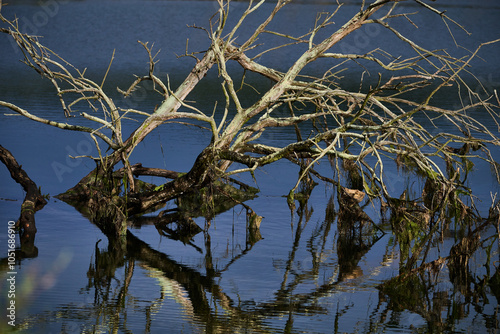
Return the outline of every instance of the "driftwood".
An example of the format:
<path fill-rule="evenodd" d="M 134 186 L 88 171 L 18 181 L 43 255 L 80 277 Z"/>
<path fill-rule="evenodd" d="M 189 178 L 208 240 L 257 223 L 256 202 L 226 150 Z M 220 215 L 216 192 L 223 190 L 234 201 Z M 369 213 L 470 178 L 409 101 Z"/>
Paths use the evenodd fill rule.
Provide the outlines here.
<path fill-rule="evenodd" d="M 39 189 L 33 180 L 31 180 L 27 174 L 18 163 L 10 151 L 9 151 L 0 145 L 0 160 L 5 164 L 14 180 L 21 185 L 26 192 L 25 198 L 21 207 L 21 213 L 19 218 L 16 223 L 16 226 L 21 229 L 25 238 L 35 234 L 37 230 L 35 222 L 35 212 L 43 208 L 47 202 L 41 194 Z"/>

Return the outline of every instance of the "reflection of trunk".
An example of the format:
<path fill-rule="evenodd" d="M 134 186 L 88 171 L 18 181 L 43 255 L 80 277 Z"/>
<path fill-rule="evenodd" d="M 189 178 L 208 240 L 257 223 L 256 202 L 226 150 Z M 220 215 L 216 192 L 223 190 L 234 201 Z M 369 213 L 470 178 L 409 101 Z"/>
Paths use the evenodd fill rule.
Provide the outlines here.
<path fill-rule="evenodd" d="M 93 309 L 99 309 L 103 321 L 110 321 L 106 325 L 113 328 L 123 322 L 126 326 L 127 317 L 121 315 L 126 312 L 123 307 L 125 298 L 130 294 L 128 287 L 132 277 L 134 265 L 138 264 L 150 272 L 154 272 L 154 277 L 158 279 L 163 289 L 167 286 L 174 289 L 172 295 L 181 305 L 185 309 L 188 316 L 203 320 L 210 326 L 224 332 L 228 332 L 241 323 L 247 328 L 254 332 L 260 332 L 262 326 L 253 313 L 246 314 L 222 289 L 214 280 L 221 273 L 209 269 L 205 275 L 194 269 L 177 262 L 165 254 L 154 249 L 128 231 L 126 235 L 126 251 L 109 244 L 106 251 L 99 250 L 96 243 L 95 258 L 94 263 L 91 263 L 88 271 L 89 283 L 87 289 L 92 287 L 96 289 L 96 294 Z M 116 270 L 128 263 L 126 270 L 126 277 L 119 289 L 111 289 Z M 232 315 L 231 320 L 219 316 L 213 312 L 212 306 L 214 302 L 218 303 L 225 311 Z M 150 312 L 152 307 L 158 307 L 157 301 L 153 300 L 145 312 Z M 211 256 L 207 251 L 207 264 L 212 261 Z M 113 295 L 117 290 L 119 294 Z M 147 313 L 146 318 L 151 315 Z M 160 299 L 164 298 L 163 294 Z"/>
<path fill-rule="evenodd" d="M 43 206 L 47 203 L 41 194 L 35 183 L 31 180 L 27 174 L 17 162 L 13 156 L 8 150 L 1 146 L 0 147 L 0 160 L 5 164 L 14 180 L 21 185 L 26 192 L 25 198 L 21 208 L 21 214 L 16 225 L 22 229 L 23 233 L 22 237 L 26 240 L 30 239 L 30 237 L 36 233 L 35 217 L 34 216 L 35 212 L 43 208 Z"/>
<path fill-rule="evenodd" d="M 223 293 L 221 287 L 215 284 L 214 277 L 202 275 L 197 271 L 176 262 L 163 253 L 157 251 L 152 248 L 129 232 L 127 234 L 127 256 L 140 261 L 151 267 L 162 271 L 165 277 L 176 281 L 187 291 L 190 300 L 194 308 L 194 313 L 202 318 L 210 317 L 210 304 L 205 291 L 211 292 L 213 297 L 217 299 L 226 307 L 230 307 L 232 302 L 228 296 Z"/>
<path fill-rule="evenodd" d="M 21 251 L 19 255 L 20 256 L 16 255 L 16 259 L 20 259 L 18 260 L 29 258 L 36 258 L 38 255 L 38 249 L 35 245 L 35 233 L 23 233 L 21 236 L 20 241 L 21 247 Z"/>
<path fill-rule="evenodd" d="M 372 245 L 366 245 L 358 238 L 340 233 L 337 242 L 337 250 L 339 269 L 338 281 L 341 282 L 348 279 L 352 279 L 364 275 L 359 266 L 359 263 L 362 258 L 370 249 Z"/>
<path fill-rule="evenodd" d="M 126 216 L 123 209 L 126 205 L 120 195 L 120 191 L 121 181 L 115 179 L 112 174 L 94 170 L 86 176 L 75 186 L 64 193 L 55 197 L 70 204 L 71 204 L 98 226 L 109 239 L 124 238 L 126 231 Z"/>

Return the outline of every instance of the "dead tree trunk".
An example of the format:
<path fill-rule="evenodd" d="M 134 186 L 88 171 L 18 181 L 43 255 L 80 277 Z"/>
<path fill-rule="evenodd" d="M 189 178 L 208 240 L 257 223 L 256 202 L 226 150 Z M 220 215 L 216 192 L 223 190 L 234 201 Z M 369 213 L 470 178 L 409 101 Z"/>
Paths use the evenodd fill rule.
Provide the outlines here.
<path fill-rule="evenodd" d="M 22 237 L 28 237 L 36 233 L 35 212 L 43 208 L 47 202 L 43 197 L 34 181 L 31 180 L 26 172 L 22 168 L 11 153 L 6 149 L 0 145 L 0 160 L 5 164 L 14 180 L 21 185 L 26 192 L 25 198 L 21 207 L 21 213 L 19 218 L 17 221 L 16 226 L 22 230 Z"/>

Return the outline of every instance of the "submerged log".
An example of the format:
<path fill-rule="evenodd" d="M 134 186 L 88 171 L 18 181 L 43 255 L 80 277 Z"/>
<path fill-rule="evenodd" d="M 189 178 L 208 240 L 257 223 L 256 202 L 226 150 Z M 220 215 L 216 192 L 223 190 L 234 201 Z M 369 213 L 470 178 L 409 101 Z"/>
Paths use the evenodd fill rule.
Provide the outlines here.
<path fill-rule="evenodd" d="M 22 229 L 22 238 L 28 238 L 36 233 L 35 212 L 43 208 L 47 203 L 34 181 L 31 180 L 27 174 L 18 163 L 10 151 L 9 151 L 0 145 L 0 160 L 5 164 L 14 180 L 21 185 L 26 192 L 25 198 L 21 207 L 21 213 L 16 225 L 18 228 Z"/>

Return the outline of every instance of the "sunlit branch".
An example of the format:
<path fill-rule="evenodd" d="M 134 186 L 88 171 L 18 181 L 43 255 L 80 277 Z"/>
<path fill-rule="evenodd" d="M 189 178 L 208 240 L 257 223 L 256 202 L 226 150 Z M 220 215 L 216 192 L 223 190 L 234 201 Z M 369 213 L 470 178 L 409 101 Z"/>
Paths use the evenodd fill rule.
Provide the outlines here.
<path fill-rule="evenodd" d="M 87 127 L 58 122 L 50 120 L 45 119 L 31 114 L 28 111 L 10 103 L 2 101 L 0 101 L 0 105 L 8 108 L 18 113 L 23 116 L 32 120 L 38 122 L 66 130 L 85 132 L 96 135 L 98 137 L 108 144 L 111 148 L 116 149 L 120 148 L 112 140 L 100 132 L 94 129 Z"/>

